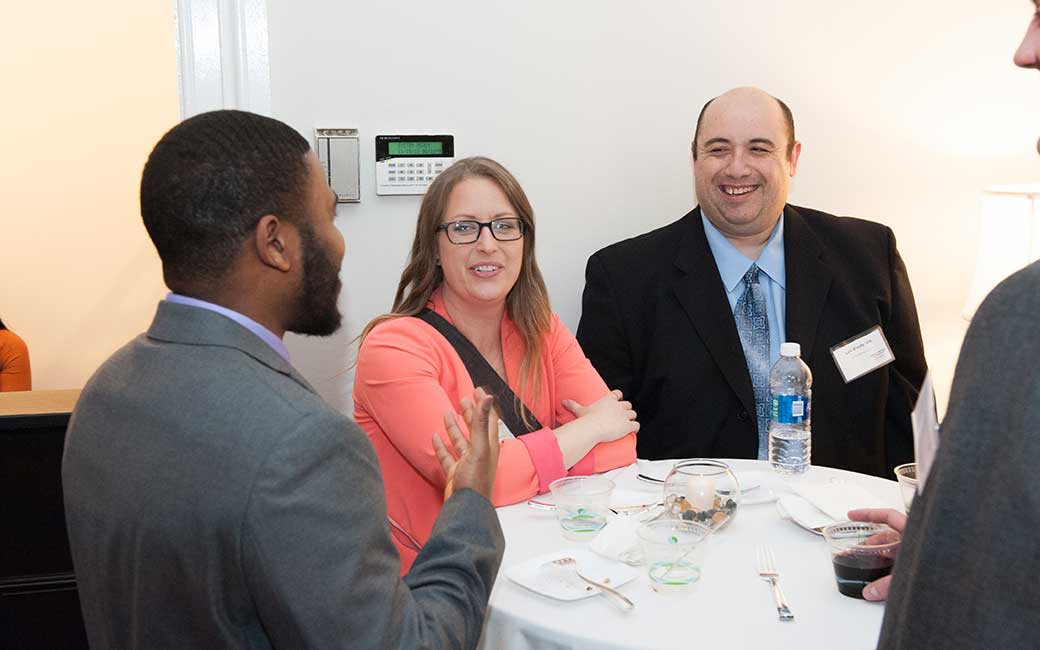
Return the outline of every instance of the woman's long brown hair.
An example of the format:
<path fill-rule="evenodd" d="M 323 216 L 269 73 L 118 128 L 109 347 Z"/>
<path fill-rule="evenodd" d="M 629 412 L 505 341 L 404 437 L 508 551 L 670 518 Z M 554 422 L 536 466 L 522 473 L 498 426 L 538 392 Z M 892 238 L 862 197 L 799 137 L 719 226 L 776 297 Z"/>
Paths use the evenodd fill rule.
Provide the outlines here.
<path fill-rule="evenodd" d="M 425 307 L 433 291 L 443 283 L 443 273 L 437 262 L 437 226 L 441 223 L 451 191 L 464 179 L 474 177 L 489 178 L 502 189 L 523 224 L 523 259 L 518 279 L 506 298 L 507 314 L 519 330 L 524 346 L 520 370 L 520 383 L 518 395 L 523 402 L 526 393 L 536 395 L 540 392 L 542 368 L 541 356 L 543 341 L 550 328 L 551 312 L 548 294 L 534 254 L 535 244 L 534 214 L 527 196 L 514 176 L 500 164 L 486 157 L 472 157 L 459 160 L 435 178 L 425 194 L 418 214 L 416 230 L 408 262 L 402 274 L 390 313 L 375 318 L 366 326 L 359 338 L 361 344 L 376 325 L 390 319 L 416 315 Z"/>

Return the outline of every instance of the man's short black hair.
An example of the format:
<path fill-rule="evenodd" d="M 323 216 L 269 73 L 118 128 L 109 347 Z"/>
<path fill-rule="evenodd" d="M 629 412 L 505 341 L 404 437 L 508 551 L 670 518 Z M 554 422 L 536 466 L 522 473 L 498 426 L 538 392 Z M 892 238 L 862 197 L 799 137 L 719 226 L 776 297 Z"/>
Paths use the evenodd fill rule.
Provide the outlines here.
<path fill-rule="evenodd" d="M 786 134 L 788 139 L 787 148 L 787 158 L 790 159 L 793 153 L 796 140 L 793 115 L 789 107 L 779 98 L 773 97 L 781 109 L 785 125 Z M 705 113 L 708 107 L 715 101 L 716 97 L 705 103 L 700 112 L 697 119 L 692 148 L 693 159 L 697 160 L 697 145 L 702 122 Z"/>
<path fill-rule="evenodd" d="M 160 256 L 167 285 L 176 290 L 174 286 L 217 280 L 227 272 L 261 217 L 270 213 L 296 223 L 303 216 L 306 199 L 308 169 L 305 158 L 310 145 L 298 132 L 280 121 L 243 111 L 220 110 L 197 115 L 182 122 L 165 134 L 152 151 L 143 171 L 141 186 L 141 211 L 144 224 Z"/>

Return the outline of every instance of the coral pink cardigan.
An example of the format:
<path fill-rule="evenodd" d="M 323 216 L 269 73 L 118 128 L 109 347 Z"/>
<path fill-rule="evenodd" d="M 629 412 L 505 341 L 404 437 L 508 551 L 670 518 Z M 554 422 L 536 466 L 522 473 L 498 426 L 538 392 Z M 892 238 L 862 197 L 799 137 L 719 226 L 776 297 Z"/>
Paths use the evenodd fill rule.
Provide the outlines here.
<path fill-rule="evenodd" d="M 384 479 L 391 529 L 402 560 L 402 574 L 408 570 L 430 533 L 443 502 L 445 475 L 435 456 L 431 438 L 436 431 L 451 449 L 443 422 L 444 413 L 454 412 L 461 431 L 469 438 L 469 432 L 461 417 L 460 398 L 473 395 L 474 387 L 468 372 L 456 351 L 434 328 L 418 318 L 403 317 L 383 322 L 371 331 L 360 348 L 354 386 L 355 419 L 368 435 L 378 455 Z M 540 392 L 523 400 L 544 428 L 501 443 L 492 503 L 497 506 L 515 503 L 547 490 L 550 482 L 566 475 L 598 473 L 636 461 L 635 432 L 609 443 L 600 443 L 568 471 L 552 429 L 576 418 L 561 402 L 569 398 L 587 406 L 609 392 L 571 333 L 553 313 L 550 329 L 542 349 L 543 372 Z M 502 320 L 501 335 L 507 382 L 516 392 L 523 345 L 518 329 L 507 316 Z M 435 292 L 427 306 L 450 321 L 439 291 Z"/>

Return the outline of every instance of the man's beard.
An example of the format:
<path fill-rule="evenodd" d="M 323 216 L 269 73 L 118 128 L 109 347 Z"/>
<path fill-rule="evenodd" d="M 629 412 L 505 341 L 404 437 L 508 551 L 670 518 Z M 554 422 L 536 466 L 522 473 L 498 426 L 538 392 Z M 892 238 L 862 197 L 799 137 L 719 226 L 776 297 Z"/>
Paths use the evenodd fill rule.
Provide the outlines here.
<path fill-rule="evenodd" d="M 295 299 L 295 314 L 286 329 L 299 334 L 317 336 L 329 336 L 340 328 L 342 317 L 338 309 L 338 297 L 341 286 L 339 270 L 322 247 L 310 226 L 298 227 L 304 256 L 303 267 L 303 282 L 300 292 Z"/>

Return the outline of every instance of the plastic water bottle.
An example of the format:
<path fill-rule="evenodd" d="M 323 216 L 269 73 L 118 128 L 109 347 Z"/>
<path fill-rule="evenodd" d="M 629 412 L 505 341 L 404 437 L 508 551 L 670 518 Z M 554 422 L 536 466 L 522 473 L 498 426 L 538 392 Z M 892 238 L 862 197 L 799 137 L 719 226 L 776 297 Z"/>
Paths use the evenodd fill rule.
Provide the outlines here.
<path fill-rule="evenodd" d="M 769 461 L 774 469 L 783 474 L 801 474 L 807 471 L 810 465 L 811 449 L 811 435 L 810 414 L 812 375 L 808 367 L 800 358 L 800 347 L 798 343 L 785 342 L 781 344 L 780 357 L 770 372 L 770 395 L 771 409 L 769 429 Z"/>

